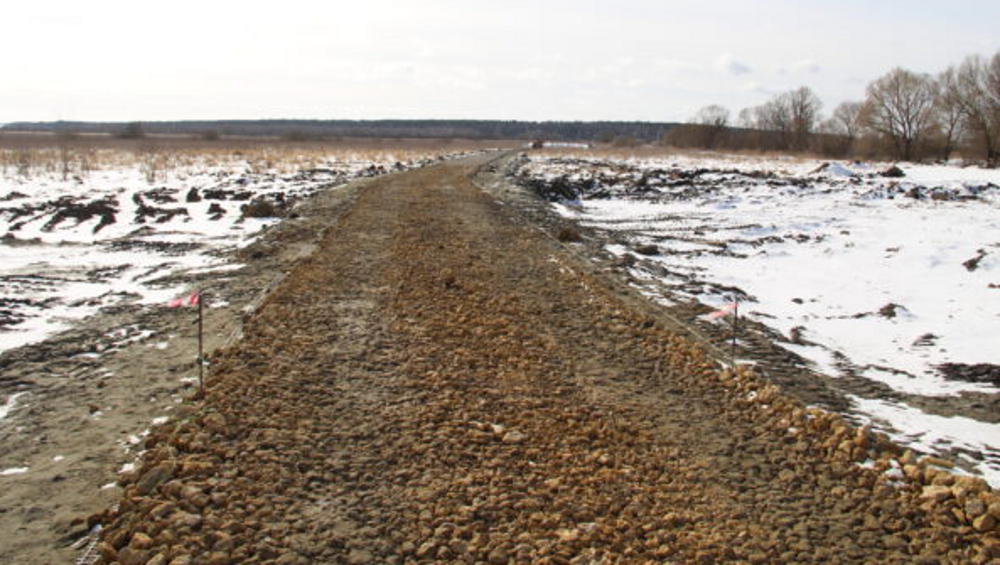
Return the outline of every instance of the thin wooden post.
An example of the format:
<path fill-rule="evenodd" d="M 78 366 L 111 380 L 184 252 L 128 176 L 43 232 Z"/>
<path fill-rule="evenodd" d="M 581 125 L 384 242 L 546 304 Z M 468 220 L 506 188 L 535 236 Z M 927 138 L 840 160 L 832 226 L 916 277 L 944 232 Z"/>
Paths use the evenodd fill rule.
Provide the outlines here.
<path fill-rule="evenodd" d="M 732 335 L 731 342 L 731 363 L 734 369 L 737 365 L 735 360 L 736 356 L 737 338 L 738 328 L 739 312 L 738 307 L 739 303 L 737 298 L 734 298 L 733 305 L 734 305 L 733 310 Z"/>
<path fill-rule="evenodd" d="M 197 360 L 199 371 L 199 383 L 200 393 L 203 399 L 205 394 L 204 387 L 204 369 L 203 346 L 203 306 L 204 298 L 202 293 L 200 290 L 197 295 L 198 311 L 198 355 Z"/>

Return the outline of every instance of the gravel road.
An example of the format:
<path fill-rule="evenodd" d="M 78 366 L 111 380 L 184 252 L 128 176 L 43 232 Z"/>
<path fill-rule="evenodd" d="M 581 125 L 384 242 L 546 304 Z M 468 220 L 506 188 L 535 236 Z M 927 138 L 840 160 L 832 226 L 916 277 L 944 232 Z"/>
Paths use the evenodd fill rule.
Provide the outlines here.
<path fill-rule="evenodd" d="M 177 419 L 159 427 L 146 439 L 147 454 L 135 473 L 127 475 L 120 505 L 89 518 L 105 524 L 99 560 L 129 564 L 242 563 L 458 563 L 987 562 L 1000 556 L 996 527 L 1000 502 L 978 479 L 956 478 L 829 414 L 812 410 L 745 370 L 723 372 L 706 352 L 627 290 L 587 266 L 502 197 L 473 185 L 472 178 L 495 155 L 466 159 L 372 181 L 328 229 L 316 251 L 296 265 L 245 325 L 242 340 L 215 353 L 206 397 L 176 409 Z"/>

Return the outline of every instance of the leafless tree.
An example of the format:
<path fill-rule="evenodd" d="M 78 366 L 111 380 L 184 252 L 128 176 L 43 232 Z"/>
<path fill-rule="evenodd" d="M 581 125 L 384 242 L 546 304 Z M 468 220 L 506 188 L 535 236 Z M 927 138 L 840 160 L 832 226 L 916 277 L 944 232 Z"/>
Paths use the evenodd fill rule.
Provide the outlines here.
<path fill-rule="evenodd" d="M 728 109 L 720 105 L 713 104 L 702 108 L 697 112 L 691 122 L 698 124 L 720 128 L 726 127 L 729 122 L 730 113 Z"/>
<path fill-rule="evenodd" d="M 791 140 L 792 122 L 788 106 L 782 96 L 777 96 L 754 108 L 753 113 L 753 118 L 756 128 L 770 134 L 771 142 L 765 144 L 762 136 L 762 143 L 772 149 L 784 150 L 790 148 Z"/>
<path fill-rule="evenodd" d="M 910 161 L 914 156 L 915 150 L 926 135 L 932 122 L 935 96 L 934 82 L 928 75 L 914 73 L 897 67 L 868 85 L 866 90 L 867 96 L 863 113 L 866 125 L 890 139 L 894 147 L 898 158 Z"/>
<path fill-rule="evenodd" d="M 846 137 L 849 143 L 852 143 L 859 135 L 862 129 L 861 114 L 863 103 L 854 101 L 846 101 L 839 104 L 833 111 L 830 123 L 833 132 Z"/>
<path fill-rule="evenodd" d="M 740 121 L 747 126 L 761 131 L 760 137 L 762 148 L 783 150 L 787 149 L 802 150 L 807 149 L 813 132 L 817 125 L 821 102 L 812 90 L 807 87 L 800 88 L 777 95 L 761 105 L 741 112 Z"/>
<path fill-rule="evenodd" d="M 738 114 L 736 123 L 737 127 L 748 129 L 755 128 L 756 126 L 754 115 L 754 108 L 742 108 Z"/>
<path fill-rule="evenodd" d="M 966 58 L 956 71 L 952 87 L 952 96 L 961 109 L 964 124 L 985 156 L 988 166 L 1000 166 L 1000 51 L 989 60 L 977 55 Z"/>
<path fill-rule="evenodd" d="M 941 138 L 941 154 L 943 159 L 949 159 L 956 146 L 963 136 L 965 122 L 957 80 L 957 74 L 954 67 L 950 67 L 938 76 L 936 86 L 935 110 L 934 115 Z"/>
<path fill-rule="evenodd" d="M 787 108 L 791 131 L 791 149 L 803 150 L 808 148 L 810 137 L 817 124 L 822 103 L 818 97 L 810 88 L 804 86 L 779 96 Z"/>
<path fill-rule="evenodd" d="M 730 115 L 729 110 L 722 106 L 714 104 L 701 108 L 690 122 L 703 127 L 697 128 L 700 137 L 698 145 L 710 149 L 718 145 L 724 134 L 729 123 Z"/>

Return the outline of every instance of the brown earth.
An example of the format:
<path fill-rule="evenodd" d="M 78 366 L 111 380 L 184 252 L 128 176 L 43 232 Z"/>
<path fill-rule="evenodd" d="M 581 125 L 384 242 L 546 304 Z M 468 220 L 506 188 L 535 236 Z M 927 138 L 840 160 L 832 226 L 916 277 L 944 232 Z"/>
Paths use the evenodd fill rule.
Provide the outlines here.
<path fill-rule="evenodd" d="M 511 205 L 475 186 L 469 179 L 488 158 L 479 157 L 373 181 L 327 231 L 318 250 L 297 265 L 245 326 L 243 340 L 216 353 L 206 398 L 176 410 L 179 419 L 153 430 L 141 469 L 127 478 L 119 508 L 90 517 L 107 525 L 99 550 L 103 563 L 350 563 L 855 562 L 890 563 L 988 562 L 1000 556 L 996 525 L 1000 502 L 980 481 L 939 472 L 864 430 L 853 430 L 837 417 L 808 409 L 747 371 L 719 371 L 714 361 L 650 305 L 590 269 Z M 908 479 L 896 483 L 880 473 L 893 463 L 902 464 Z M 871 458 L 874 470 L 856 463 Z"/>

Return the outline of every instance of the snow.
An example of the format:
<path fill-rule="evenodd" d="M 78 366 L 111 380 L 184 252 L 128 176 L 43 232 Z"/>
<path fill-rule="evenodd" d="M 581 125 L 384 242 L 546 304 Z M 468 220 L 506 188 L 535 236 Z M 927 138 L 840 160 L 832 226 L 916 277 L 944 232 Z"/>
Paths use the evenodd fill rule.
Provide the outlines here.
<path fill-rule="evenodd" d="M 0 406 L 0 421 L 6 418 L 10 412 L 15 406 L 17 402 L 17 398 L 26 393 L 15 393 L 10 395 L 7 399 L 4 405 Z"/>
<path fill-rule="evenodd" d="M 935 452 L 954 448 L 977 452 L 1000 453 L 1000 424 L 991 424 L 964 417 L 944 417 L 926 413 L 918 409 L 877 399 L 867 399 L 856 396 L 850 396 L 858 412 L 868 415 L 875 426 L 887 432 L 894 440 L 926 452 Z M 1000 488 L 1000 457 L 994 455 L 975 465 L 976 471 L 995 488 Z M 889 427 L 879 426 L 878 421 L 887 423 Z"/>
<path fill-rule="evenodd" d="M 790 351 L 811 362 L 815 370 L 824 374 L 832 376 L 837 376 L 840 372 L 837 359 L 830 350 L 820 346 L 811 346 L 788 343 L 778 343 L 781 347 Z"/>
<path fill-rule="evenodd" d="M 950 165 L 895 164 L 905 175 L 894 179 L 879 175 L 891 165 L 717 155 L 611 159 L 569 159 L 533 157 L 521 167 L 520 176 L 577 187 L 577 204 L 552 203 L 557 214 L 618 235 L 605 248 L 611 255 L 633 254 L 638 245 L 655 244 L 661 252 L 628 270 L 639 281 L 655 277 L 675 298 L 695 300 L 713 308 L 739 298 L 741 314 L 770 327 L 787 338 L 777 344 L 809 361 L 815 371 L 838 378 L 847 374 L 879 382 L 906 396 L 956 396 L 968 393 L 1000 394 L 994 385 L 945 379 L 939 367 L 943 363 L 1000 365 L 1000 170 Z M 863 418 L 885 421 L 900 442 L 931 453 L 974 453 L 984 459 L 973 464 L 994 486 L 1000 485 L 1000 426 L 961 416 L 950 418 L 928 414 L 910 406 L 856 397 L 853 412 Z M 974 270 L 966 265 L 978 257 Z"/>
<path fill-rule="evenodd" d="M 839 177 L 852 177 L 856 176 L 856 173 L 845 166 L 841 164 L 837 163 L 831 163 L 824 171 L 827 175 Z"/>
<path fill-rule="evenodd" d="M 811 187 L 772 187 L 764 183 L 731 186 L 721 183 L 709 194 L 683 199 L 659 200 L 585 199 L 579 209 L 554 204 L 557 213 L 603 229 L 638 232 L 636 243 L 657 243 L 662 253 L 651 259 L 688 279 L 666 278 L 669 283 L 712 307 L 729 299 L 714 287 L 738 287 L 749 295 L 748 309 L 770 316 L 761 320 L 786 336 L 797 327 L 813 346 L 793 348 L 833 377 L 841 372 L 832 355 L 844 355 L 851 369 L 903 392 L 938 395 L 958 394 L 963 391 L 993 392 L 990 385 L 948 382 L 933 368 L 943 362 L 997 363 L 1000 357 L 995 341 L 1000 325 L 1000 310 L 995 306 L 1000 290 L 990 287 L 1000 279 L 1000 200 L 946 201 L 900 199 L 869 199 L 866 195 L 885 184 L 831 183 L 841 165 L 826 167 Z M 907 174 L 948 186 L 1000 182 L 998 170 L 906 166 Z M 987 252 L 973 272 L 962 265 L 981 249 Z M 895 317 L 880 316 L 879 310 L 888 304 L 899 304 Z M 608 245 L 608 251 L 619 255 L 627 251 L 622 245 Z M 929 344 L 918 343 L 927 333 L 934 336 Z"/>
<path fill-rule="evenodd" d="M 0 471 L 0 476 L 8 476 L 13 475 L 22 474 L 26 473 L 29 469 L 29 467 L 16 467 L 12 468 L 8 468 Z"/>
<path fill-rule="evenodd" d="M 398 160 L 408 167 L 423 165 L 431 155 L 356 154 L 349 151 L 318 156 L 253 159 L 244 155 L 160 155 L 171 161 L 149 182 L 140 157 L 126 153 L 101 154 L 93 158 L 91 171 L 64 179 L 56 167 L 39 165 L 26 176 L 7 166 L 0 170 L 0 317 L 0 351 L 38 342 L 107 307 L 125 304 L 158 306 L 184 291 L 183 277 L 225 273 L 244 266 L 221 258 L 225 251 L 250 245 L 265 229 L 277 223 L 279 218 L 242 218 L 241 207 L 255 198 L 295 200 L 356 178 L 393 170 Z M 103 217 L 100 213 L 84 219 L 64 211 L 97 203 L 113 210 L 114 221 L 98 228 Z M 197 189 L 199 198 L 187 198 L 191 189 Z M 220 210 L 224 212 L 218 219 L 211 219 Z"/>

